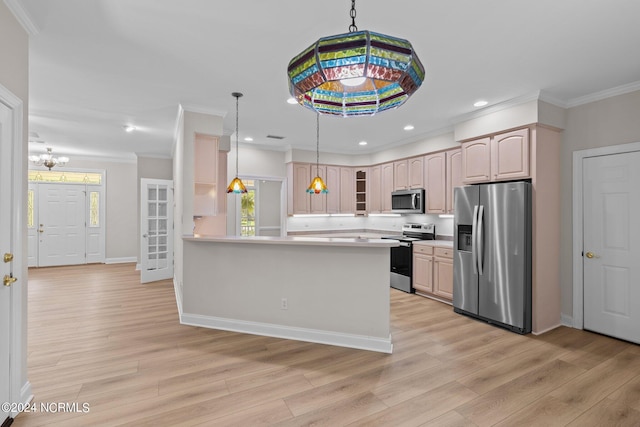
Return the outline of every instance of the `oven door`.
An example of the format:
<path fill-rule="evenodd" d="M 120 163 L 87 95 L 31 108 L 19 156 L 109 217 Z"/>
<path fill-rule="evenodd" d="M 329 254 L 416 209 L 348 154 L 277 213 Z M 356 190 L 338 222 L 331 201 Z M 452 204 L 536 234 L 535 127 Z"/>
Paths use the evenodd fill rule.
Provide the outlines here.
<path fill-rule="evenodd" d="M 391 279 L 391 287 L 410 293 L 414 291 L 412 287 L 412 258 L 413 256 L 411 243 L 400 241 L 400 246 L 391 248 L 391 259 L 390 263 Z"/>

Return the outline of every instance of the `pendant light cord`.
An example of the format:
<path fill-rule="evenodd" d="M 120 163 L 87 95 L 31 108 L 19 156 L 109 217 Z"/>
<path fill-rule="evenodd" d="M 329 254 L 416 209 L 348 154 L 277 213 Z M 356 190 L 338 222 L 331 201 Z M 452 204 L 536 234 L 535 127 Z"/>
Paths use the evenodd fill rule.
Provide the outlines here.
<path fill-rule="evenodd" d="M 239 92 L 233 92 L 232 94 L 236 99 L 236 177 L 238 177 L 238 150 L 239 130 L 239 98 L 243 96 L 243 94 Z"/>
<path fill-rule="evenodd" d="M 316 131 L 317 135 L 317 140 L 316 161 L 316 174 L 319 175 L 319 143 L 320 133 L 319 120 L 320 114 L 318 113 L 316 114 L 317 120 L 317 127 Z"/>
<path fill-rule="evenodd" d="M 238 141 L 239 117 L 239 96 L 236 96 L 236 160 L 236 178 L 238 175 Z"/>

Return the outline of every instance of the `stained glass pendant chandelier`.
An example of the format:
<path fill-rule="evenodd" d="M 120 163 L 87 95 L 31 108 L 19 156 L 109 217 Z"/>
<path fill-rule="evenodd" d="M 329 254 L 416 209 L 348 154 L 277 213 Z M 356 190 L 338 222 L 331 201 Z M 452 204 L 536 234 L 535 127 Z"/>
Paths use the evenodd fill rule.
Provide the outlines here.
<path fill-rule="evenodd" d="M 352 21 L 348 33 L 321 38 L 290 61 L 288 66 L 289 88 L 291 95 L 303 106 L 322 114 L 345 116 L 373 115 L 379 112 L 399 107 L 421 86 L 425 75 L 425 70 L 410 42 L 406 40 L 370 31 L 359 31 L 355 23 L 355 0 L 353 0 L 350 14 Z"/>
<path fill-rule="evenodd" d="M 319 139 L 320 141 L 319 132 L 319 114 L 316 114 L 316 171 L 318 175 L 314 177 L 306 192 L 312 194 L 324 194 L 328 193 L 327 186 L 319 175 Z"/>
<path fill-rule="evenodd" d="M 235 144 L 236 148 L 236 171 L 235 178 L 232 180 L 227 188 L 227 193 L 234 193 L 238 194 L 243 193 L 247 193 L 247 189 L 238 176 L 238 132 L 238 117 L 239 107 L 238 109 L 239 102 L 239 98 L 243 96 L 243 94 L 238 92 L 233 92 L 232 94 L 236 99 L 236 130 L 235 134 L 236 138 Z"/>

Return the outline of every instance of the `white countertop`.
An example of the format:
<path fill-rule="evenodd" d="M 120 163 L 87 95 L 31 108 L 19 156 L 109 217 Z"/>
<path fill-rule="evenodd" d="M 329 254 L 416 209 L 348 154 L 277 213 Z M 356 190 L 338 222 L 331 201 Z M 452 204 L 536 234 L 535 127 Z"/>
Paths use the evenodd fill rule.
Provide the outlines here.
<path fill-rule="evenodd" d="M 453 248 L 453 241 L 443 240 L 420 240 L 422 241 L 417 241 L 411 242 L 415 245 L 419 245 L 430 246 L 438 247 Z"/>
<path fill-rule="evenodd" d="M 399 242 L 395 240 L 371 238 L 322 237 L 294 236 L 280 237 L 260 236 L 250 237 L 228 236 L 183 235 L 183 240 L 197 242 L 231 243 L 254 244 L 287 245 L 326 246 L 343 246 L 366 247 L 373 247 L 386 248 L 399 246 Z"/>

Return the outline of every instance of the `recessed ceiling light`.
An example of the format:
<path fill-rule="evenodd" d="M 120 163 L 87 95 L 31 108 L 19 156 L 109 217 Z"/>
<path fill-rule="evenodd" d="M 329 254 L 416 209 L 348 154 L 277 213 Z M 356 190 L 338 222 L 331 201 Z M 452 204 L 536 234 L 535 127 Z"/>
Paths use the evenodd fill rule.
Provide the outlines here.
<path fill-rule="evenodd" d="M 409 124 L 408 126 L 407 124 L 404 128 L 405 131 L 409 131 L 414 129 L 414 126 Z"/>
<path fill-rule="evenodd" d="M 298 104 L 297 100 L 295 98 L 291 97 L 287 99 L 287 103 L 292 104 Z"/>
<path fill-rule="evenodd" d="M 253 141 L 253 138 L 251 137 L 246 137 L 245 136 L 244 141 L 249 142 Z"/>
<path fill-rule="evenodd" d="M 136 128 L 136 127 L 132 125 L 125 125 L 124 128 L 125 131 L 128 132 L 132 132 L 137 129 Z"/>
<path fill-rule="evenodd" d="M 360 140 L 359 145 L 363 146 L 367 145 L 367 142 L 365 141 L 361 141 Z"/>
<path fill-rule="evenodd" d="M 479 100 L 473 104 L 475 108 L 476 107 L 482 107 L 487 105 L 488 103 L 487 101 L 483 100 Z"/>

